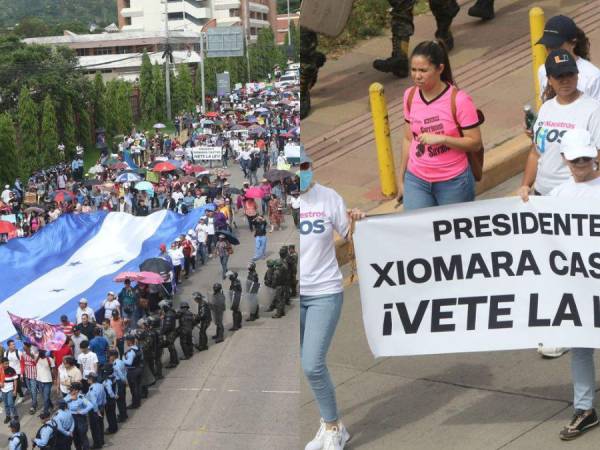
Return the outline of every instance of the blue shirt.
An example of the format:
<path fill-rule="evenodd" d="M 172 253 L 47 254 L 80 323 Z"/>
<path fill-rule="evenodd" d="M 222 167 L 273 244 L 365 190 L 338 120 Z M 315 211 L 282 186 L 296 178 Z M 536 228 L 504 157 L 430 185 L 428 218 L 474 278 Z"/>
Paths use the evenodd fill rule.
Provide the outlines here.
<path fill-rule="evenodd" d="M 106 355 L 109 347 L 109 343 L 107 339 L 103 336 L 95 336 L 89 343 L 89 348 L 95 353 L 98 358 L 98 363 L 100 367 L 106 363 L 107 361 Z"/>
<path fill-rule="evenodd" d="M 123 360 L 118 359 L 113 362 L 113 372 L 117 381 L 122 381 L 126 382 L 127 380 L 126 369 L 125 364 Z"/>
<path fill-rule="evenodd" d="M 74 420 L 70 411 L 68 410 L 63 410 L 59 409 L 56 413 L 54 417 L 54 421 L 56 422 L 58 430 L 65 436 L 69 436 L 73 433 L 74 429 Z"/>
<path fill-rule="evenodd" d="M 11 450 L 22 450 L 19 437 L 18 436 L 22 434 L 22 432 L 17 432 L 12 435 L 9 439 L 9 445 L 8 449 Z"/>
<path fill-rule="evenodd" d="M 103 384 L 107 398 L 114 399 L 116 399 L 116 394 L 113 388 L 113 384 L 111 379 L 110 378 L 103 381 Z"/>
<path fill-rule="evenodd" d="M 43 447 L 48 445 L 49 441 L 53 434 L 53 430 L 52 426 L 56 426 L 56 424 L 52 419 L 50 422 L 43 425 L 40 429 L 40 438 L 34 438 L 33 441 L 38 447 Z"/>
<path fill-rule="evenodd" d="M 73 400 L 69 395 L 65 396 L 64 400 L 67 402 L 68 408 L 71 413 L 72 414 L 87 415 L 88 412 L 95 408 L 93 404 L 81 394 L 78 394 L 77 398 Z"/>
<path fill-rule="evenodd" d="M 125 365 L 129 367 L 133 367 L 133 363 L 135 358 L 136 352 L 138 349 L 138 345 L 134 345 L 129 348 L 129 349 L 125 355 L 125 357 L 124 361 Z"/>
<path fill-rule="evenodd" d="M 106 403 L 106 396 L 103 385 L 97 382 L 91 384 L 87 393 L 86 397 L 94 407 L 94 411 L 97 412 L 102 408 L 103 408 Z"/>

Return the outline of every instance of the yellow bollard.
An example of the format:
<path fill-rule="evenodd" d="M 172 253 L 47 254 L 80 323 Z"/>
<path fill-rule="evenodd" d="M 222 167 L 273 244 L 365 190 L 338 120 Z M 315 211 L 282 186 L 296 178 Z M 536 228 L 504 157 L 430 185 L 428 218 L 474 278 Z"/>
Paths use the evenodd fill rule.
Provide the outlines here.
<path fill-rule="evenodd" d="M 536 42 L 543 36 L 545 22 L 544 13 L 540 7 L 535 7 L 530 9 L 529 13 L 531 45 L 532 51 L 532 60 L 536 101 L 537 111 L 541 106 L 541 95 L 538 74 L 538 69 L 540 65 L 544 64 L 547 56 L 546 48 L 542 45 L 536 45 Z"/>
<path fill-rule="evenodd" d="M 387 197 L 395 197 L 398 193 L 392 149 L 391 145 L 389 121 L 387 106 L 384 94 L 384 87 L 379 83 L 372 83 L 369 88 L 370 101 L 374 130 L 379 166 L 381 189 L 383 195 Z"/>

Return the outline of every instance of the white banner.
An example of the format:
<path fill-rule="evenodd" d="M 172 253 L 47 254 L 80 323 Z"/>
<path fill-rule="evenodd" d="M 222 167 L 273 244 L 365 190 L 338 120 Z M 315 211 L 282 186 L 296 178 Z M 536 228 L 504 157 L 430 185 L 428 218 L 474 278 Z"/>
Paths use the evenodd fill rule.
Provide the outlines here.
<path fill-rule="evenodd" d="M 534 348 L 541 344 L 552 347 L 600 347 L 600 206 L 586 200 L 568 200 L 533 196 L 527 204 L 513 197 L 432 208 L 395 215 L 370 218 L 358 222 L 354 236 L 364 323 L 369 344 L 374 356 L 412 355 Z"/>
<path fill-rule="evenodd" d="M 299 157 L 300 159 L 300 151 L 301 149 L 299 144 L 293 143 L 286 143 L 284 147 L 284 154 L 287 159 L 294 158 L 298 159 Z"/>
<path fill-rule="evenodd" d="M 191 150 L 192 157 L 194 161 L 207 160 L 221 160 L 222 156 L 222 147 L 200 146 L 192 147 Z"/>

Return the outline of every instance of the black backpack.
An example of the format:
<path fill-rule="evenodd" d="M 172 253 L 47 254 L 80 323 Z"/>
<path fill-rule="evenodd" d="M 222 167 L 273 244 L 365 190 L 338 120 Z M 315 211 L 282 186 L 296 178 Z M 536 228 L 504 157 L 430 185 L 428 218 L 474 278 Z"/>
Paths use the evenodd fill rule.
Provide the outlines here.
<path fill-rule="evenodd" d="M 41 439 L 41 432 L 44 427 L 48 427 L 51 428 L 52 432 L 51 436 L 46 446 L 40 448 L 47 450 L 53 450 L 56 448 L 57 432 L 57 423 L 53 420 L 48 423 L 43 424 L 39 429 L 36 435 L 36 439 Z"/>
<path fill-rule="evenodd" d="M 22 432 L 18 432 L 20 433 L 16 436 L 9 438 L 9 442 L 16 438 L 19 440 L 20 450 L 27 450 L 28 448 L 28 441 L 26 435 Z"/>

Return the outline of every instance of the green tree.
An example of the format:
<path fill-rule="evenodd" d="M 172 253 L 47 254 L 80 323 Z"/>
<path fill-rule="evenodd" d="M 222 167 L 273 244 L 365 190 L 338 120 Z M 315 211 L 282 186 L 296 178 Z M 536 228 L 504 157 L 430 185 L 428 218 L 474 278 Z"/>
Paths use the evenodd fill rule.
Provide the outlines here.
<path fill-rule="evenodd" d="M 153 69 L 153 83 L 155 87 L 155 98 L 156 104 L 154 112 L 153 120 L 159 122 L 164 121 L 166 114 L 166 110 L 165 99 L 166 95 L 165 90 L 164 67 L 155 62 Z"/>
<path fill-rule="evenodd" d="M 75 124 L 75 117 L 71 100 L 66 98 L 63 102 L 63 107 L 61 120 L 62 124 L 62 142 L 65 146 L 65 155 L 68 161 L 75 155 L 75 146 L 77 146 Z"/>
<path fill-rule="evenodd" d="M 106 83 L 102 99 L 102 107 L 104 111 L 110 111 L 110 114 L 106 114 L 104 122 L 104 126 L 106 133 L 107 140 L 112 139 L 115 135 L 119 134 L 119 123 L 117 115 L 117 81 L 112 80 Z"/>
<path fill-rule="evenodd" d="M 89 110 L 89 105 L 86 103 L 82 103 L 78 109 L 77 114 L 78 118 L 77 137 L 77 142 L 83 146 L 85 150 L 92 146 L 92 133 L 90 117 Z"/>
<path fill-rule="evenodd" d="M 58 142 L 57 123 L 55 108 L 52 100 L 49 94 L 47 94 L 42 105 L 42 117 L 40 143 L 40 160 L 43 166 L 47 167 L 58 162 L 60 158 L 57 151 Z"/>
<path fill-rule="evenodd" d="M 153 68 L 149 56 L 145 50 L 142 57 L 142 63 L 139 80 L 140 92 L 140 101 L 141 117 L 143 121 L 149 121 L 153 119 L 155 115 L 156 101 L 156 92 L 153 77 Z"/>
<path fill-rule="evenodd" d="M 0 161 L 3 161 L 0 165 L 0 184 L 4 185 L 13 182 L 17 175 L 21 174 L 19 166 L 19 159 L 16 142 L 16 133 L 12 118 L 12 116 L 8 113 L 2 113 L 0 116 Z"/>
<path fill-rule="evenodd" d="M 37 106 L 31 97 L 29 89 L 24 85 L 19 95 L 17 116 L 19 144 L 22 164 L 20 166 L 20 175 L 23 180 L 28 179 L 31 173 L 41 167 L 37 161 L 38 151 L 38 110 Z"/>
<path fill-rule="evenodd" d="M 292 58 L 295 63 L 300 61 L 300 28 L 295 26 L 294 22 L 291 22 L 290 25 L 291 44 L 292 46 L 293 58 Z"/>
<path fill-rule="evenodd" d="M 194 89 L 191 74 L 187 64 L 182 64 L 178 66 L 178 74 L 174 86 L 174 91 L 172 95 L 173 114 L 179 114 L 180 112 L 193 110 L 194 104 Z"/>
<path fill-rule="evenodd" d="M 107 126 L 106 121 L 106 115 L 105 94 L 106 88 L 101 75 L 100 72 L 97 72 L 94 79 L 93 96 L 93 104 L 94 124 L 95 128 L 102 128 Z"/>

